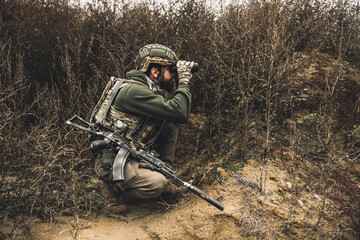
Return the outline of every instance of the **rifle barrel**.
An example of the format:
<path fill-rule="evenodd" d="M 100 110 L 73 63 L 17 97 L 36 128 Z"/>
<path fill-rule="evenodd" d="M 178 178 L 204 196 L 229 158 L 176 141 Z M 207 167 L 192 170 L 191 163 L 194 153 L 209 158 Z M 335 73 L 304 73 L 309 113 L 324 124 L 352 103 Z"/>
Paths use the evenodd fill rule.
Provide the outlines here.
<path fill-rule="evenodd" d="M 224 210 L 225 206 L 217 200 L 207 194 L 198 188 L 188 183 L 183 184 L 187 187 L 194 193 L 217 208 L 222 211 Z"/>

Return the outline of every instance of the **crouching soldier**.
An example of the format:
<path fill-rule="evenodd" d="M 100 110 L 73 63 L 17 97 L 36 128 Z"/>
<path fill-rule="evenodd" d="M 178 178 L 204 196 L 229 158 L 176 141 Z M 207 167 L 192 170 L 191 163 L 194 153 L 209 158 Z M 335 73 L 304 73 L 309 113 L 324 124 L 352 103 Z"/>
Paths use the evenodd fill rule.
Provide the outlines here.
<path fill-rule="evenodd" d="M 174 52 L 169 48 L 159 44 L 150 44 L 141 48 L 135 60 L 135 70 L 126 73 L 125 79 L 113 78 L 106 88 L 91 117 L 91 121 L 109 128 L 122 135 L 135 145 L 157 151 L 161 160 L 169 164 L 173 162 L 178 134 L 177 123 L 185 123 L 189 115 L 191 104 L 191 97 L 189 82 L 192 76 L 191 70 L 194 62 L 178 61 Z M 132 198 L 141 199 L 149 199 L 158 197 L 164 192 L 174 192 L 174 185 L 168 183 L 166 179 L 161 173 L 144 168 L 139 167 L 139 162 L 130 155 L 125 149 L 115 150 L 111 148 L 105 148 L 92 153 L 95 159 L 95 171 L 103 182 L 102 195 L 106 197 L 108 210 L 113 213 L 125 213 L 127 209 L 124 199 Z M 113 164 L 115 159 L 119 162 L 124 162 L 124 175 L 120 180 L 113 173 Z M 165 98 L 164 91 L 172 91 L 175 77 L 178 83 L 172 99 Z"/>

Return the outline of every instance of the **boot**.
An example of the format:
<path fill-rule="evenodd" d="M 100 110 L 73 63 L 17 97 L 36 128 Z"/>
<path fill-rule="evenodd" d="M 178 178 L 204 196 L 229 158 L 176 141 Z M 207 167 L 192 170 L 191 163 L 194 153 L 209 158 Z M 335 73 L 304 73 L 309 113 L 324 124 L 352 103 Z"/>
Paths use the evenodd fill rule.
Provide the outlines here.
<path fill-rule="evenodd" d="M 123 197 L 121 196 L 121 192 L 117 191 L 113 188 L 117 188 L 116 185 L 106 183 L 102 181 L 101 182 L 99 191 L 101 196 L 104 198 L 106 203 L 105 208 L 105 213 L 110 214 L 118 214 L 122 215 L 128 211 L 128 209 L 126 205 L 125 206 L 125 201 Z"/>
<path fill-rule="evenodd" d="M 110 214 L 117 214 L 122 215 L 128 212 L 128 209 L 123 200 L 124 199 L 118 198 L 108 198 L 110 199 L 106 199 L 106 202 L 105 213 Z"/>
<path fill-rule="evenodd" d="M 170 182 L 169 181 L 163 193 L 166 196 L 168 196 L 172 198 L 179 198 L 185 193 L 186 189 L 185 187 L 179 187 L 174 184 Z"/>

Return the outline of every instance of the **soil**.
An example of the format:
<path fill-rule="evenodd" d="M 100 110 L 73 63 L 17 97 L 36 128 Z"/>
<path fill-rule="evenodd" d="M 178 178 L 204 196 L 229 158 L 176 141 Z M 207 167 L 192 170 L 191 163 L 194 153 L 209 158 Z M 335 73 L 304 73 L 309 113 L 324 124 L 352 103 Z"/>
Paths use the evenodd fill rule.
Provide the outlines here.
<path fill-rule="evenodd" d="M 104 240 L 121 239 L 133 240 L 172 239 L 186 240 L 197 239 L 317 239 L 343 236 L 347 239 L 356 239 L 349 228 L 346 219 L 334 219 L 337 210 L 331 208 L 332 202 L 326 198 L 324 207 L 324 198 L 321 193 L 303 190 L 298 198 L 293 195 L 294 184 L 293 177 L 284 170 L 284 160 L 279 158 L 263 166 L 254 160 L 250 160 L 241 170 L 231 175 L 219 168 L 222 184 L 211 186 L 203 190 L 210 195 L 220 200 L 225 206 L 224 212 L 219 210 L 191 193 L 186 193 L 174 204 L 169 204 L 165 200 L 143 203 L 129 204 L 130 211 L 126 216 L 119 215 L 103 214 L 97 215 L 91 214 L 78 218 L 62 216 L 55 219 L 51 223 L 42 223 L 38 220 L 31 218 L 27 224 L 29 233 L 33 239 L 45 240 L 62 239 L 100 239 Z M 263 187 L 266 191 L 260 192 L 259 181 L 263 175 Z M 12 226 L 10 223 L 2 227 L 4 234 L 6 226 L 10 232 Z M 302 182 L 301 177 L 295 181 Z M 12 232 L 16 239 L 16 232 Z"/>

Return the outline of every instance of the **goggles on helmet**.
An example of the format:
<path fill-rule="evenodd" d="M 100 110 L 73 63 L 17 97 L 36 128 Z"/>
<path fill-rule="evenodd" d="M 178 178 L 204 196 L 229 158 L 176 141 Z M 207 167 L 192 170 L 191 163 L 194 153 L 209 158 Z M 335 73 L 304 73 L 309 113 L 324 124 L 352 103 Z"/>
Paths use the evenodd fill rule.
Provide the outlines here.
<path fill-rule="evenodd" d="M 142 61 L 140 65 L 142 67 L 138 70 L 145 73 L 152 62 L 154 64 L 158 64 L 164 66 L 173 66 L 176 62 L 176 61 L 165 59 L 158 57 L 145 57 Z"/>
<path fill-rule="evenodd" d="M 140 49 L 138 54 L 135 60 L 135 65 L 136 69 L 142 72 L 146 72 L 148 68 L 151 63 L 158 64 L 164 66 L 170 66 L 175 64 L 177 59 L 175 53 L 169 48 L 163 45 L 159 44 L 148 44 Z"/>

